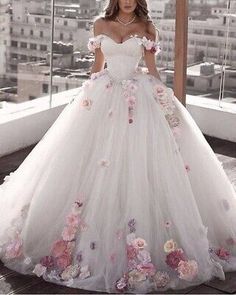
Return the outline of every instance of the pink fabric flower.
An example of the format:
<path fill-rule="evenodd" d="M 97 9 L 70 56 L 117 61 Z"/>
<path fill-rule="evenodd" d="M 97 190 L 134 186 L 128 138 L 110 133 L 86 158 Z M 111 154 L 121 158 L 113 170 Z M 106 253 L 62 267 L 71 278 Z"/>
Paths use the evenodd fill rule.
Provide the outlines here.
<path fill-rule="evenodd" d="M 190 170 L 190 168 L 188 164 L 187 165 L 186 163 L 185 168 L 188 173 Z"/>
<path fill-rule="evenodd" d="M 62 236 L 63 240 L 68 241 L 70 241 L 74 239 L 75 237 L 76 231 L 77 233 L 77 228 L 73 226 L 68 226 L 66 227 L 65 227 L 62 233 Z"/>
<path fill-rule="evenodd" d="M 186 258 L 182 249 L 178 249 L 174 251 L 169 253 L 166 258 L 166 261 L 167 265 L 174 269 L 176 269 L 178 266 L 179 262 L 183 260 L 184 262 L 186 259 Z"/>
<path fill-rule="evenodd" d="M 77 227 L 79 223 L 79 219 L 81 219 L 76 215 L 72 213 L 71 213 L 66 217 L 66 221 L 69 226 L 73 227 Z"/>
<path fill-rule="evenodd" d="M 91 275 L 89 269 L 88 265 L 84 265 L 86 266 L 82 266 L 80 269 L 79 279 L 84 279 L 90 276 Z"/>
<path fill-rule="evenodd" d="M 164 88 L 161 86 L 157 85 L 155 91 L 156 91 L 156 95 L 158 96 L 162 96 L 164 93 Z"/>
<path fill-rule="evenodd" d="M 153 279 L 155 284 L 157 288 L 164 288 L 170 281 L 170 277 L 168 273 L 166 272 L 160 271 L 156 271 L 158 272 L 154 275 Z"/>
<path fill-rule="evenodd" d="M 222 247 L 218 249 L 215 251 L 215 252 L 217 256 L 221 259 L 226 260 L 229 258 L 230 254 L 230 252 L 224 248 Z"/>
<path fill-rule="evenodd" d="M 56 264 L 59 269 L 64 269 L 68 266 L 70 265 L 72 260 L 70 255 L 66 253 L 66 254 L 61 255 L 61 256 L 56 259 Z"/>
<path fill-rule="evenodd" d="M 80 272 L 80 266 L 77 264 L 73 265 L 70 265 L 62 272 L 61 277 L 63 280 L 67 280 L 67 281 L 76 277 L 77 277 Z"/>
<path fill-rule="evenodd" d="M 147 263 L 151 262 L 151 258 L 150 253 L 146 250 L 140 250 L 138 253 L 137 257 L 139 260 L 140 261 L 143 263 Z"/>
<path fill-rule="evenodd" d="M 167 253 L 169 253 L 176 250 L 177 248 L 177 244 L 173 239 L 169 239 L 171 240 L 166 241 L 164 245 L 164 251 Z"/>
<path fill-rule="evenodd" d="M 126 98 L 128 103 L 128 107 L 129 106 L 133 107 L 135 105 L 136 101 L 136 97 L 132 96 L 130 96 Z"/>
<path fill-rule="evenodd" d="M 123 278 L 118 279 L 115 284 L 115 286 L 117 290 L 117 291 L 122 292 L 124 292 L 128 290 L 128 279 L 125 277 L 121 277 Z"/>
<path fill-rule="evenodd" d="M 54 265 L 54 260 L 53 256 L 44 256 L 44 257 L 40 259 L 40 264 L 48 268 L 53 267 Z"/>
<path fill-rule="evenodd" d="M 153 276 L 155 274 L 156 270 L 155 266 L 151 263 L 150 262 L 148 263 L 142 263 L 137 266 L 137 269 L 143 273 L 148 276 Z"/>
<path fill-rule="evenodd" d="M 72 241 L 67 243 L 67 247 L 66 252 L 70 254 L 71 254 L 74 249 L 76 244 L 75 241 Z"/>
<path fill-rule="evenodd" d="M 87 46 L 89 50 L 89 51 L 94 52 L 96 52 L 94 51 L 98 48 L 100 48 L 101 44 L 101 36 L 97 36 L 89 38 L 89 40 Z"/>
<path fill-rule="evenodd" d="M 62 255 L 66 252 L 67 248 L 67 242 L 63 240 L 58 240 L 56 241 L 55 241 L 52 247 L 52 256 L 54 257 L 58 257 Z"/>
<path fill-rule="evenodd" d="M 83 99 L 81 102 L 81 106 L 86 108 L 86 109 L 90 110 L 93 102 L 91 99 L 87 98 Z"/>
<path fill-rule="evenodd" d="M 8 246 L 7 245 L 6 252 L 6 258 L 9 259 L 15 258 L 21 256 L 22 252 L 22 241 L 20 237 L 15 238 L 17 239 L 12 240 Z"/>
<path fill-rule="evenodd" d="M 137 268 L 138 262 L 134 259 L 130 259 L 132 260 L 128 260 L 128 267 L 129 271 Z"/>
<path fill-rule="evenodd" d="M 133 246 L 138 249 L 144 249 L 145 246 L 147 246 L 147 244 L 145 240 L 141 238 L 137 238 L 133 240 L 132 243 Z"/>
<path fill-rule="evenodd" d="M 34 273 L 39 277 L 43 275 L 46 271 L 46 267 L 40 264 L 36 264 L 35 269 L 34 267 L 33 273 Z"/>
<path fill-rule="evenodd" d="M 137 257 L 138 251 L 138 249 L 132 245 L 127 245 L 127 256 L 129 260 L 131 260 Z"/>
<path fill-rule="evenodd" d="M 112 88 L 113 84 L 112 81 L 109 81 L 106 85 L 106 89 L 108 90 Z"/>
<path fill-rule="evenodd" d="M 179 273 L 179 277 L 182 279 L 189 281 L 192 281 L 196 276 L 198 272 L 198 266 L 196 261 L 194 260 L 190 260 L 186 261 L 180 261 L 180 262 L 177 269 Z"/>
<path fill-rule="evenodd" d="M 103 167 L 109 167 L 110 163 L 110 161 L 106 159 L 102 159 L 97 163 Z"/>

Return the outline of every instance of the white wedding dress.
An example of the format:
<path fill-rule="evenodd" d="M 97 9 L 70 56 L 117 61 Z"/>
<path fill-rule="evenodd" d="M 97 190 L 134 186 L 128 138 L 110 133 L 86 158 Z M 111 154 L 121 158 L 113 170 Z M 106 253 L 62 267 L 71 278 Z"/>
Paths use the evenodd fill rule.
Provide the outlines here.
<path fill-rule="evenodd" d="M 167 87 L 157 78 L 139 70 L 138 64 L 142 56 L 144 48 L 148 49 L 148 40 L 133 35 L 121 45 L 103 34 L 89 40 L 90 46 L 101 47 L 107 63 L 107 68 L 95 74 L 78 89 L 78 94 L 66 107 L 42 139 L 34 148 L 17 170 L 7 176 L 0 188 L 0 257 L 5 266 L 20 273 L 40 276 L 47 281 L 75 288 L 107 292 L 128 292 L 132 293 L 180 289 L 203 283 L 215 277 L 225 280 L 225 272 L 236 270 L 236 194 L 219 161 L 190 114 L 174 95 L 172 89 Z"/>

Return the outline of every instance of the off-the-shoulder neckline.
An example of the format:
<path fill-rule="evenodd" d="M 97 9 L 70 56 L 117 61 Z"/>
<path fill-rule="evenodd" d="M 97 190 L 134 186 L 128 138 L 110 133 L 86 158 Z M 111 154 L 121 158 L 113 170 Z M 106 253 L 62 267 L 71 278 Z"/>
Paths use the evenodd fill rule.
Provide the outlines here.
<path fill-rule="evenodd" d="M 133 35 L 129 35 L 129 38 L 124 41 L 121 43 L 116 42 L 115 40 L 106 34 L 99 34 L 97 35 L 93 38 L 98 38 L 104 36 L 112 40 L 115 44 L 120 45 L 121 45 L 134 38 L 137 38 L 141 40 L 146 38 L 146 40 L 149 40 L 153 42 L 157 42 L 155 41 L 154 41 L 150 39 L 149 39 L 145 36 L 138 36 L 137 34 Z"/>

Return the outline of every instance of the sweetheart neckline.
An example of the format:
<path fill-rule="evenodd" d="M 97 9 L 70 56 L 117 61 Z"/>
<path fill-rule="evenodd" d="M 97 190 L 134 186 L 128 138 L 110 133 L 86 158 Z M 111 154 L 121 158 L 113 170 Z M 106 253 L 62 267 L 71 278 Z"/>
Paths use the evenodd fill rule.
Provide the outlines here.
<path fill-rule="evenodd" d="M 104 36 L 108 38 L 116 44 L 118 45 L 122 45 L 126 43 L 128 41 L 134 39 L 132 38 L 137 38 L 141 39 L 144 37 L 139 37 L 135 35 L 132 36 L 127 39 L 121 43 L 116 42 L 114 39 L 109 36 L 105 34 L 99 34 L 98 36 L 97 34 L 97 38 L 99 36 Z"/>

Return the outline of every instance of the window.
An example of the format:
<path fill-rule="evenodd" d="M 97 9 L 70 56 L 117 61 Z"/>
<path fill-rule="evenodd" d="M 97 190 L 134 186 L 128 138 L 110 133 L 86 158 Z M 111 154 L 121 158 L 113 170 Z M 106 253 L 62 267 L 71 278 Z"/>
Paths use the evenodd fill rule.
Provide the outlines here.
<path fill-rule="evenodd" d="M 20 45 L 21 48 L 27 48 L 27 43 L 25 42 L 21 42 Z"/>
<path fill-rule="evenodd" d="M 30 35 L 33 36 L 34 34 L 33 30 L 30 30 Z"/>
<path fill-rule="evenodd" d="M 78 28 L 85 28 L 86 26 L 86 24 L 84 22 L 80 21 L 78 23 Z"/>
<path fill-rule="evenodd" d="M 205 29 L 204 32 L 205 35 L 213 35 L 213 30 Z"/>
<path fill-rule="evenodd" d="M 35 50 L 37 50 L 37 44 L 35 44 L 31 43 L 30 45 L 30 49 Z"/>
<path fill-rule="evenodd" d="M 210 47 L 214 47 L 217 48 L 218 46 L 218 44 L 214 42 L 208 42 L 208 46 Z"/>
<path fill-rule="evenodd" d="M 23 61 L 27 61 L 27 56 L 25 55 L 21 55 L 21 60 Z"/>
<path fill-rule="evenodd" d="M 31 56 L 30 59 L 30 61 L 37 61 L 37 57 L 33 56 Z"/>
<path fill-rule="evenodd" d="M 63 40 L 64 35 L 62 34 L 64 33 L 60 33 L 60 40 Z"/>
<path fill-rule="evenodd" d="M 204 41 L 197 41 L 196 44 L 198 46 L 206 46 L 206 42 Z"/>
<path fill-rule="evenodd" d="M 21 28 L 21 35 L 24 35 L 24 30 L 25 29 Z"/>
<path fill-rule="evenodd" d="M 12 53 L 11 56 L 12 59 L 17 59 L 18 57 L 18 55 L 14 53 Z"/>
<path fill-rule="evenodd" d="M 234 32 L 229 32 L 229 37 L 234 38 L 236 37 L 236 33 Z"/>
<path fill-rule="evenodd" d="M 43 82 L 42 88 L 42 92 L 47 94 L 49 91 L 49 85 L 44 83 Z"/>
<path fill-rule="evenodd" d="M 194 86 L 194 79 L 190 78 L 187 78 L 187 86 L 195 87 Z"/>
<path fill-rule="evenodd" d="M 46 24 L 50 24 L 51 23 L 50 19 L 44 19 L 44 23 Z"/>
<path fill-rule="evenodd" d="M 200 29 L 194 29 L 193 32 L 195 34 L 202 34 L 202 30 Z"/>
<path fill-rule="evenodd" d="M 212 85 L 212 79 L 209 79 L 209 86 L 211 89 Z"/>
<path fill-rule="evenodd" d="M 35 22 L 37 23 L 41 23 L 41 18 L 39 17 L 35 17 Z"/>
<path fill-rule="evenodd" d="M 43 35 L 43 31 L 40 31 L 40 36 L 42 39 Z"/>
<path fill-rule="evenodd" d="M 68 25 L 68 21 L 66 20 L 64 20 L 64 26 L 67 26 Z"/>
<path fill-rule="evenodd" d="M 47 46 L 45 45 L 40 45 L 40 51 L 47 51 Z"/>
<path fill-rule="evenodd" d="M 11 41 L 11 46 L 14 47 L 18 47 L 18 42 L 16 41 Z"/>
<path fill-rule="evenodd" d="M 59 87 L 54 85 L 52 88 L 52 92 L 54 93 L 58 93 L 59 88 L 58 90 L 58 88 Z"/>
<path fill-rule="evenodd" d="M 224 34 L 224 31 L 220 31 L 218 30 L 217 34 L 218 36 L 222 36 L 223 38 Z"/>

